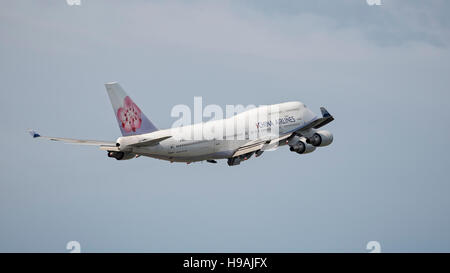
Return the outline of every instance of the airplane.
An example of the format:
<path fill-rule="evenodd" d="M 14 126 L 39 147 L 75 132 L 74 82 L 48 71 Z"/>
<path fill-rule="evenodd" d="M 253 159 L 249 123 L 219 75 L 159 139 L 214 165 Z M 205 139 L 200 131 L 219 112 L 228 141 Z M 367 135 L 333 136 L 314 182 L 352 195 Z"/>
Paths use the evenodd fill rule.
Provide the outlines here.
<path fill-rule="evenodd" d="M 119 160 L 128 160 L 143 156 L 174 162 L 182 162 L 189 163 L 201 161 L 217 164 L 217 160 L 226 159 L 229 166 L 239 165 L 253 156 L 258 157 L 265 151 L 287 145 L 291 151 L 300 154 L 307 154 L 315 151 L 317 147 L 329 146 L 334 141 L 331 131 L 317 130 L 335 119 L 324 107 L 320 108 L 322 117 L 318 117 L 302 102 L 289 102 L 259 107 L 247 110 L 225 119 L 216 120 L 168 129 L 160 130 L 151 122 L 117 82 L 113 82 L 105 84 L 122 136 L 115 141 L 104 141 L 42 136 L 34 130 L 28 130 L 32 137 L 74 144 L 89 145 L 94 145 L 107 152 L 107 156 Z M 212 137 L 196 136 L 201 130 L 215 133 Z M 236 124 L 246 124 L 238 128 Z"/>

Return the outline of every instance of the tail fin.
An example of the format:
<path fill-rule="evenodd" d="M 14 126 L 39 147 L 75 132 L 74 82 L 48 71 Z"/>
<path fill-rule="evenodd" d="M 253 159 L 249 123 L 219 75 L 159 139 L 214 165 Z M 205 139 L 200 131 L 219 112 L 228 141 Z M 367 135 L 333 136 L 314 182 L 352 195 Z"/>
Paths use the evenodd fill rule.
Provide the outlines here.
<path fill-rule="evenodd" d="M 105 86 L 111 102 L 117 120 L 121 131 L 123 136 L 137 135 L 142 134 L 153 132 L 158 130 L 154 125 L 145 115 L 140 109 L 124 91 L 121 87 L 117 82 L 112 82 L 110 83 L 106 83 Z"/>

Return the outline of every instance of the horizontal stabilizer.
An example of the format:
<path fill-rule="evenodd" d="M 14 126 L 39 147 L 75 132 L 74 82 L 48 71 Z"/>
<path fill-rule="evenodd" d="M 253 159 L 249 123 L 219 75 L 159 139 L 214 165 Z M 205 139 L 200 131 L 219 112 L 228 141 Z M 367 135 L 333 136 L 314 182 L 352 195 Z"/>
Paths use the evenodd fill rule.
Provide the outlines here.
<path fill-rule="evenodd" d="M 163 136 L 163 137 L 152 139 L 143 139 L 136 143 L 130 144 L 126 146 L 130 147 L 141 147 L 157 145 L 158 143 L 171 137 L 173 136 Z"/>
<path fill-rule="evenodd" d="M 34 130 L 29 130 L 30 135 L 34 138 L 41 138 L 53 141 L 60 141 L 65 143 L 74 144 L 86 145 L 105 146 L 109 146 L 114 147 L 116 146 L 115 142 L 108 141 L 90 140 L 76 139 L 70 138 L 52 137 L 46 136 L 42 136 Z"/>

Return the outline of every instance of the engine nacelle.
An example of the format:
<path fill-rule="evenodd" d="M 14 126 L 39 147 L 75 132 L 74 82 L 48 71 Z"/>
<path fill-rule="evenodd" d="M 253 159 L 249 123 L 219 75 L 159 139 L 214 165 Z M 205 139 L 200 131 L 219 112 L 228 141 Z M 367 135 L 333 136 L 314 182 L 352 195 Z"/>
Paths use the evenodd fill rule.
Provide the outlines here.
<path fill-rule="evenodd" d="M 296 135 L 292 137 L 286 142 L 290 147 L 290 151 L 296 152 L 300 154 L 304 154 L 313 152 L 313 151 L 317 148 L 312 145 L 307 143 L 307 139 L 305 137 Z"/>
<path fill-rule="evenodd" d="M 236 157 L 228 158 L 228 161 L 227 162 L 229 166 L 232 166 L 239 165 L 241 161 L 241 157 L 239 156 Z"/>
<path fill-rule="evenodd" d="M 313 152 L 316 148 L 316 147 L 303 141 L 299 141 L 299 142 L 292 146 L 290 146 L 290 151 L 296 152 L 299 154 L 305 154 Z"/>
<path fill-rule="evenodd" d="M 322 131 L 318 131 L 310 138 L 306 141 L 314 146 L 319 147 L 327 146 L 331 144 L 333 140 L 333 135 L 329 131 L 321 130 Z"/>
<path fill-rule="evenodd" d="M 123 152 L 119 151 L 120 152 L 114 151 L 108 151 L 108 157 L 113 158 L 115 158 L 117 160 L 127 160 L 132 159 L 136 157 L 136 154 L 127 152 Z"/>
<path fill-rule="evenodd" d="M 292 147 L 293 146 L 297 145 L 298 143 L 302 141 L 302 138 L 300 136 L 296 135 L 294 135 L 294 136 L 288 139 L 286 143 L 287 144 Z"/>

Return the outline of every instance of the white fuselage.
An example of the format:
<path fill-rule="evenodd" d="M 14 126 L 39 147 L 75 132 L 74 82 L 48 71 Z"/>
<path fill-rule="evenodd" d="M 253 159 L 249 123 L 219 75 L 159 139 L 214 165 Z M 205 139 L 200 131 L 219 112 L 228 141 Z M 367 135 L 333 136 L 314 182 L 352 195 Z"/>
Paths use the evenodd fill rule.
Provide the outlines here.
<path fill-rule="evenodd" d="M 166 160 L 177 162 L 189 162 L 207 160 L 230 158 L 236 150 L 243 145 L 252 141 L 272 140 L 293 132 L 317 118 L 318 117 L 301 102 L 288 102 L 269 106 L 263 106 L 256 108 L 237 114 L 230 118 L 205 122 L 181 127 L 162 130 L 146 134 L 132 136 L 120 137 L 117 141 L 120 145 L 120 149 L 137 155 L 141 155 Z M 160 137 L 170 136 L 170 138 L 164 140 L 153 146 L 133 147 L 127 148 L 127 144 L 136 143 L 142 140 L 161 138 Z"/>

